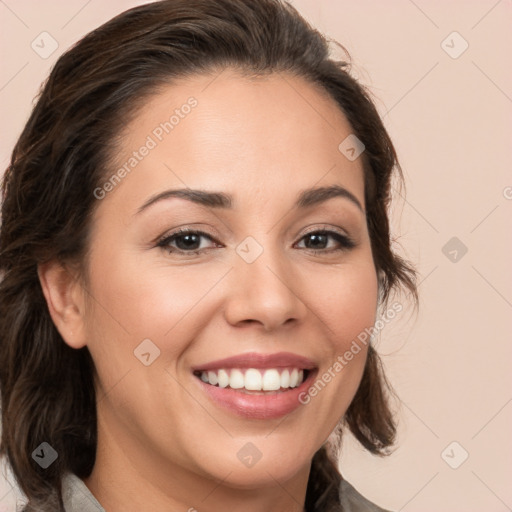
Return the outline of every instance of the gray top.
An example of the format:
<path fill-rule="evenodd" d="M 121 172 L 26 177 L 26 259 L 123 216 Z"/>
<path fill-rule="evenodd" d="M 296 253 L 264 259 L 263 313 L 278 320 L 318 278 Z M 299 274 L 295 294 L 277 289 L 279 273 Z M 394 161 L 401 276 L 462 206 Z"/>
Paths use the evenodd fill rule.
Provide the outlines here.
<path fill-rule="evenodd" d="M 100 504 L 93 495 L 82 480 L 72 473 L 67 473 L 62 480 L 62 488 L 64 507 L 67 512 L 106 512 Z M 342 505 L 343 512 L 390 512 L 379 507 L 366 499 L 349 483 L 343 479 L 340 486 L 340 501 Z"/>
<path fill-rule="evenodd" d="M 341 481 L 339 494 L 343 512 L 390 512 L 382 508 L 369 501 L 358 492 L 350 483 L 345 480 Z"/>
<path fill-rule="evenodd" d="M 64 506 L 66 512 L 105 512 L 104 508 L 99 503 L 82 480 L 73 473 L 67 472 L 62 479 L 62 494 Z"/>

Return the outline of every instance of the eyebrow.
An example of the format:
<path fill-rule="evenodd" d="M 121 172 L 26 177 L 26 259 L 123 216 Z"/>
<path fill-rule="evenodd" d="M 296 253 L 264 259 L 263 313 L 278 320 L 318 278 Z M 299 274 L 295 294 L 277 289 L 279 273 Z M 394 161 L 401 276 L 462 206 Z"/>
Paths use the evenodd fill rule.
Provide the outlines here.
<path fill-rule="evenodd" d="M 186 188 L 182 189 L 168 190 L 157 194 L 151 197 L 137 210 L 136 214 L 140 213 L 156 203 L 160 201 L 175 197 L 187 200 L 210 208 L 231 209 L 233 206 L 233 196 L 222 192 L 215 192 Z M 362 213 L 365 213 L 360 201 L 347 189 L 339 185 L 331 185 L 331 186 L 306 189 L 300 192 L 294 205 L 295 208 L 304 209 L 321 203 L 335 197 L 339 197 L 344 198 L 355 204 Z"/>

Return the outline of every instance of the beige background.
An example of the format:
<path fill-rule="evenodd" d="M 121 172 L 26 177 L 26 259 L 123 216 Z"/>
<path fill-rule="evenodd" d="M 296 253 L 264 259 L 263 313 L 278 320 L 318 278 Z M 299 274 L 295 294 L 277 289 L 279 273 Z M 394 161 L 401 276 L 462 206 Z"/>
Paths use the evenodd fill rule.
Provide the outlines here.
<path fill-rule="evenodd" d="M 512 444 L 510 433 L 512 422 L 511 336 L 512 280 L 511 260 L 512 160 L 511 146 L 512 110 L 512 76 L 510 58 L 512 47 L 512 1 L 354 0 L 293 0 L 293 4 L 316 28 L 345 45 L 353 57 L 355 73 L 371 90 L 396 146 L 407 181 L 406 200 L 397 201 L 394 211 L 394 230 L 404 254 L 417 264 L 421 275 L 419 316 L 403 314 L 384 327 L 379 345 L 391 380 L 401 399 L 399 446 L 389 458 L 380 459 L 367 454 L 347 437 L 341 463 L 342 473 L 365 495 L 388 509 L 405 512 L 434 511 L 494 512 L 512 510 Z M 1 169 L 5 169 L 11 149 L 26 120 L 36 91 L 59 55 L 84 34 L 125 9 L 144 2 L 123 0 L 108 1 L 4 0 L 0 2 L 2 67 L 0 72 L 1 140 Z M 31 43 L 45 30 L 58 42 L 58 49 L 45 60 L 32 50 Z M 0 477 L 0 512 L 14 510 L 17 492 L 6 479 Z M 452 237 L 457 237 L 456 245 L 442 249 Z M 466 452 L 470 455 L 457 469 L 450 468 L 461 463 Z M 462 257 L 461 243 L 468 249 Z"/>

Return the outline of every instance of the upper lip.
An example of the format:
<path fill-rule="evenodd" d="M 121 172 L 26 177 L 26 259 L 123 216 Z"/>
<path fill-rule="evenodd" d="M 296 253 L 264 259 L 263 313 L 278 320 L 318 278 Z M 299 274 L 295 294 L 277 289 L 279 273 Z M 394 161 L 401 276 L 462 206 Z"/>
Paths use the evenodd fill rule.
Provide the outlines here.
<path fill-rule="evenodd" d="M 271 368 L 290 367 L 310 370 L 316 368 L 315 363 L 306 357 L 288 352 L 282 352 L 271 354 L 265 354 L 252 352 L 242 354 L 226 358 L 213 361 L 193 367 L 193 371 L 198 371 L 217 370 L 223 368 Z"/>

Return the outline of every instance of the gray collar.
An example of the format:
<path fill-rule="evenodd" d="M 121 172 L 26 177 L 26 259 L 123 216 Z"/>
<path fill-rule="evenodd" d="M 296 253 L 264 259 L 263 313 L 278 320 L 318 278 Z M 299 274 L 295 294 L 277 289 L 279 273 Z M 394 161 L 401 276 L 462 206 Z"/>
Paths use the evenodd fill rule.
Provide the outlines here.
<path fill-rule="evenodd" d="M 342 480 L 340 486 L 339 492 L 340 502 L 343 512 L 390 512 L 379 507 L 362 496 L 351 484 L 345 480 Z"/>
<path fill-rule="evenodd" d="M 105 512 L 104 509 L 96 499 L 82 480 L 74 474 L 69 472 L 64 475 L 62 482 L 62 493 L 65 512 Z"/>

